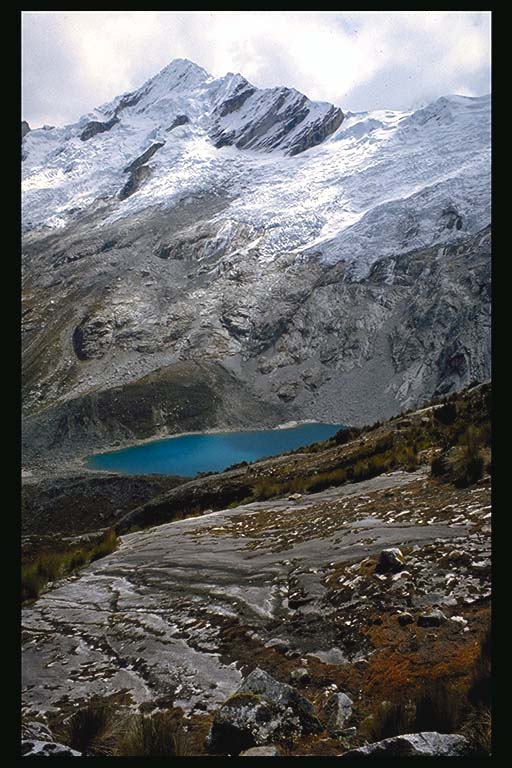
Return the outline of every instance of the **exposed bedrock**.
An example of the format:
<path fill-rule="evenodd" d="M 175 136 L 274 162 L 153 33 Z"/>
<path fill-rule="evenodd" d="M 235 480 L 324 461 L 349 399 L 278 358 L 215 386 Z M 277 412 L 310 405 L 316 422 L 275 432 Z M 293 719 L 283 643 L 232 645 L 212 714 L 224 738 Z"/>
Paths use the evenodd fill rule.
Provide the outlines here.
<path fill-rule="evenodd" d="M 333 106 L 327 113 L 327 114 L 304 129 L 295 140 L 288 153 L 293 156 L 321 143 L 326 138 L 339 128 L 343 121 L 344 117 L 342 110 Z"/>
<path fill-rule="evenodd" d="M 482 568 L 482 559 L 490 557 L 489 482 L 466 490 L 439 484 L 423 469 L 413 473 L 398 472 L 304 496 L 296 501 L 283 498 L 249 504 L 124 535 L 117 550 L 50 589 L 23 610 L 23 711 L 32 720 L 40 713 L 70 709 L 75 702 L 128 690 L 133 703 L 172 701 L 186 711 L 212 712 L 224 706 L 228 697 L 238 692 L 255 694 L 243 700 L 262 701 L 260 711 L 271 714 L 265 701 L 270 696 L 281 712 L 290 707 L 289 715 L 312 740 L 316 722 L 302 697 L 316 706 L 322 697 L 327 706 L 314 714 L 330 729 L 337 730 L 352 721 L 358 727 L 368 712 L 389 696 L 389 670 L 407 659 L 406 671 L 396 674 L 398 697 L 410 695 L 409 668 L 435 677 L 448 667 L 456 678 L 471 665 L 488 608 L 490 567 Z M 373 573 L 381 549 L 394 547 L 407 553 L 407 575 Z M 434 601 L 448 618 L 438 627 L 421 627 L 415 619 L 430 610 Z M 285 684 L 294 670 L 306 667 L 311 679 L 297 691 Z M 401 628 L 397 617 L 407 610 L 414 616 L 414 623 Z M 273 729 L 265 735 L 259 730 L 255 743 L 269 742 L 278 735 Z M 382 634 L 398 639 L 383 648 Z M 402 517 L 396 519 L 398 505 L 408 506 Z M 332 706 L 327 705 L 333 694 L 342 694 Z M 339 741 L 332 745 L 338 754 L 344 749 Z M 250 674 L 258 665 L 266 674 Z M 465 558 L 453 563 L 456 551 Z M 295 598 L 300 584 L 301 603 Z"/>
<path fill-rule="evenodd" d="M 306 96 L 292 89 L 280 88 L 258 90 L 239 75 L 239 79 L 228 97 L 222 100 L 212 113 L 213 123 L 209 133 L 212 140 L 217 148 L 228 145 L 234 145 L 240 149 L 268 150 L 281 149 L 289 155 L 295 155 L 320 143 L 340 126 L 344 118 L 342 110 L 329 104 L 314 104 Z M 230 118 L 234 113 L 236 120 Z"/>

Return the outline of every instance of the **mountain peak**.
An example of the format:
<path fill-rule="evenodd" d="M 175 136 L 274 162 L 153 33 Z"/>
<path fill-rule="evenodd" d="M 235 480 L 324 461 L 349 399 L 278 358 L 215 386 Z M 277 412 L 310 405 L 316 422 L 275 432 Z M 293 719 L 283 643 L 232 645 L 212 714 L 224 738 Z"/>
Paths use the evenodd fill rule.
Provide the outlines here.
<path fill-rule="evenodd" d="M 209 73 L 203 68 L 188 59 L 177 58 L 173 60 L 148 81 L 150 83 L 161 79 L 181 81 L 179 85 L 187 86 L 204 81 L 210 77 Z"/>

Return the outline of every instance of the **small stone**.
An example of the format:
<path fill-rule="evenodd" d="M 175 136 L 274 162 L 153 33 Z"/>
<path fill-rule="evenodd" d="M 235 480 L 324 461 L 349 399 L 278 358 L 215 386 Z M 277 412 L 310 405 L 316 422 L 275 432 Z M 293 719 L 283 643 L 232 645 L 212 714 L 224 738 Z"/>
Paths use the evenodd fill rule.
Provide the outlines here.
<path fill-rule="evenodd" d="M 381 550 L 375 570 L 378 573 L 396 573 L 405 567 L 405 561 L 402 552 L 398 547 Z"/>
<path fill-rule="evenodd" d="M 430 613 L 422 614 L 418 617 L 417 624 L 418 626 L 427 627 L 435 627 L 439 626 L 447 620 L 446 616 L 444 614 L 441 610 L 437 609 L 433 609 Z"/>
<path fill-rule="evenodd" d="M 295 493 L 288 496 L 288 500 L 299 500 L 301 497 L 302 499 L 302 494 L 298 493 Z"/>
<path fill-rule="evenodd" d="M 306 668 L 302 667 L 292 671 L 290 675 L 290 682 L 295 685 L 299 684 L 301 685 L 305 685 L 310 682 L 311 679 L 309 671 Z"/>
<path fill-rule="evenodd" d="M 468 621 L 461 616 L 451 616 L 451 621 L 455 622 L 463 626 L 464 628 L 468 623 Z"/>
<path fill-rule="evenodd" d="M 280 638 L 273 638 L 266 643 L 265 647 L 274 649 L 276 651 L 282 652 L 286 652 L 289 648 L 288 643 Z"/>

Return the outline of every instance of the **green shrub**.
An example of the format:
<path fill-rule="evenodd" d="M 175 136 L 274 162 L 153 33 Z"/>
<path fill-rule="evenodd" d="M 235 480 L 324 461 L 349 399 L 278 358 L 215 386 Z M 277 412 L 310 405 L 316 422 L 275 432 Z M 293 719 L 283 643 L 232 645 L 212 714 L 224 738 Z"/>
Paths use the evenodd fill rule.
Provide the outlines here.
<path fill-rule="evenodd" d="M 280 495 L 285 492 L 285 486 L 270 479 L 262 478 L 255 485 L 252 492 L 255 500 L 265 500 Z"/>
<path fill-rule="evenodd" d="M 58 554 L 48 554 L 41 557 L 37 560 L 37 571 L 41 578 L 47 581 L 55 581 L 62 574 L 64 557 Z"/>
<path fill-rule="evenodd" d="M 79 549 L 72 552 L 69 556 L 67 560 L 67 566 L 66 570 L 71 571 L 81 567 L 87 563 L 87 554 L 83 549 Z"/>
<path fill-rule="evenodd" d="M 463 444 L 455 458 L 453 463 L 454 471 L 454 479 L 457 486 L 464 487 L 474 483 L 483 477 L 485 461 L 479 449 L 478 435 L 475 431 L 470 429 L 465 434 Z"/>

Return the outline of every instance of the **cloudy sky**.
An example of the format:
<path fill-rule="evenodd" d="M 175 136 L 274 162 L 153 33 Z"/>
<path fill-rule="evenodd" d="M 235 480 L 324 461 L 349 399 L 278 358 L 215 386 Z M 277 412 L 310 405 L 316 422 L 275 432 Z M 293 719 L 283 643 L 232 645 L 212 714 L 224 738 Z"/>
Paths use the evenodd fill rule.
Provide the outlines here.
<path fill-rule="evenodd" d="M 133 90 L 175 58 L 189 58 L 216 76 L 239 71 L 257 87 L 292 86 L 314 99 L 330 101 L 347 110 L 356 111 L 387 108 L 409 110 L 445 94 L 482 95 L 490 92 L 490 12 L 386 12 L 269 12 L 253 11 L 231 12 L 88 11 L 22 12 L 23 117 L 34 127 L 46 124 L 59 125 L 76 121 L 83 114 L 123 92 Z"/>

